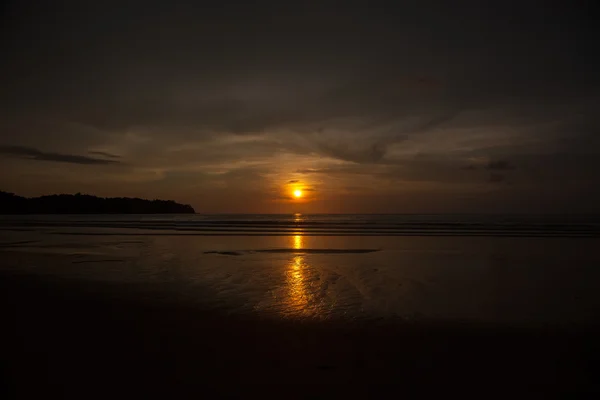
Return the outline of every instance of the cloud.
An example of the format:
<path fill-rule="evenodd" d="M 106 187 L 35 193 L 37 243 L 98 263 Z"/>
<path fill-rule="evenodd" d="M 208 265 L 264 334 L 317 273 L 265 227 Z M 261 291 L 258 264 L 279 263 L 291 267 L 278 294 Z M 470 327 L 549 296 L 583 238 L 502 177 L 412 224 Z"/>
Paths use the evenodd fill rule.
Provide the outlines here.
<path fill-rule="evenodd" d="M 382 160 L 386 153 L 386 145 L 382 142 L 376 142 L 368 145 L 364 148 L 351 148 L 348 143 L 344 143 L 334 144 L 319 140 L 312 140 L 319 152 L 332 158 L 357 163 L 374 163 Z"/>
<path fill-rule="evenodd" d="M 288 183 L 290 184 L 297 183 L 300 181 L 298 180 L 289 180 Z"/>
<path fill-rule="evenodd" d="M 34 148 L 22 146 L 1 145 L 0 148 L 0 154 L 27 159 L 42 161 L 46 161 L 66 163 L 86 165 L 108 165 L 121 164 L 119 161 L 102 159 L 78 155 L 65 154 L 49 152 L 44 152 Z"/>
<path fill-rule="evenodd" d="M 449 111 L 431 116 L 426 115 L 411 119 L 396 112 L 392 112 L 383 119 L 379 118 L 376 122 L 369 122 L 370 116 L 364 115 L 360 122 L 344 121 L 330 122 L 334 129 L 320 128 L 305 135 L 306 138 L 319 153 L 335 159 L 361 164 L 370 164 L 384 162 L 389 152 L 390 147 L 406 141 L 412 135 L 423 134 L 452 120 L 458 115 L 459 111 Z M 375 114 L 379 111 L 373 110 Z M 365 112 L 364 108 L 361 112 Z"/>
<path fill-rule="evenodd" d="M 108 158 L 117 159 L 121 158 L 121 156 L 106 152 L 102 151 L 88 151 L 88 154 L 101 156 L 104 157 Z"/>
<path fill-rule="evenodd" d="M 496 161 L 491 161 L 487 164 L 486 169 L 491 170 L 499 170 L 501 171 L 510 170 L 514 169 L 514 165 L 513 167 L 508 161 L 504 160 L 498 160 Z"/>
<path fill-rule="evenodd" d="M 500 183 L 504 181 L 505 180 L 505 176 L 501 174 L 493 173 L 491 173 L 489 177 L 489 182 L 494 183 Z"/>
<path fill-rule="evenodd" d="M 429 119 L 419 124 L 419 125 L 412 129 L 412 132 L 425 132 L 436 127 L 440 126 L 449 121 L 453 120 L 459 113 L 458 111 L 453 111 L 451 112 L 447 112 L 440 115 L 434 116 Z"/>
<path fill-rule="evenodd" d="M 509 162 L 505 160 L 491 160 L 486 163 L 482 162 L 471 163 L 460 168 L 463 170 L 472 171 L 477 170 L 481 167 L 487 170 L 494 171 L 506 171 L 515 169 L 515 167 Z"/>
<path fill-rule="evenodd" d="M 321 174 L 330 176 L 341 175 L 370 174 L 371 168 L 364 168 L 357 164 L 347 164 L 345 165 L 328 167 L 326 168 L 316 168 L 300 169 L 296 170 L 296 173 L 305 174 Z M 377 167 L 375 164 L 373 167 Z"/>

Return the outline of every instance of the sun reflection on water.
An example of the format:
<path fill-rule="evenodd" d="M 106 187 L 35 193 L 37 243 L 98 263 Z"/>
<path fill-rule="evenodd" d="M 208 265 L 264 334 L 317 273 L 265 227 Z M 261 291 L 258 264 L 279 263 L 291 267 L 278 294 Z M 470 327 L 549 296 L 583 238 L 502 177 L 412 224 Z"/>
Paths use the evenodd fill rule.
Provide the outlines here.
<path fill-rule="evenodd" d="M 303 256 L 296 255 L 289 264 L 287 274 L 287 281 L 289 294 L 288 303 L 289 310 L 295 314 L 299 313 L 304 314 L 308 311 L 307 308 L 309 301 L 308 294 L 305 286 L 306 284 L 304 275 L 304 271 L 305 266 Z"/>
<path fill-rule="evenodd" d="M 286 308 L 293 314 L 307 314 L 311 312 L 309 307 L 310 299 L 310 293 L 307 289 L 308 283 L 306 277 L 306 271 L 311 267 L 306 264 L 305 257 L 300 254 L 296 254 L 288 264 L 286 272 L 288 291 L 288 304 Z M 294 249 L 299 250 L 304 248 L 303 236 L 299 235 L 294 235 L 291 243 Z"/>
<path fill-rule="evenodd" d="M 302 235 L 297 235 L 293 236 L 293 242 L 292 244 L 294 249 L 298 250 L 303 249 L 304 241 L 304 239 Z"/>

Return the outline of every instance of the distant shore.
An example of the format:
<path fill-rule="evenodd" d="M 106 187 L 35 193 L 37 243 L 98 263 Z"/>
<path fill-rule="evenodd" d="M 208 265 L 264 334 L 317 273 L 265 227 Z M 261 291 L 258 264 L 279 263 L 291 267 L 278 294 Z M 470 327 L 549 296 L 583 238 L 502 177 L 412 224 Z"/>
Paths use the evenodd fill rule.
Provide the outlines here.
<path fill-rule="evenodd" d="M 195 211 L 191 205 L 181 204 L 171 200 L 148 200 L 137 198 L 106 198 L 78 193 L 74 195 L 64 194 L 28 198 L 9 193 L 0 191 L 0 215 L 45 214 L 174 214 L 194 214 Z"/>

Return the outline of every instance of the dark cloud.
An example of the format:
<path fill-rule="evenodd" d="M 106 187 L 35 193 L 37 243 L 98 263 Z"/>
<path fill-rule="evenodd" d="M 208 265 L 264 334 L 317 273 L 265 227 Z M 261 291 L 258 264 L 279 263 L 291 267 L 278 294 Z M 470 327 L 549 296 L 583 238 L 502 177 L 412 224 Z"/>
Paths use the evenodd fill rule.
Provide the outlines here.
<path fill-rule="evenodd" d="M 514 166 L 509 163 L 508 161 L 504 160 L 497 160 L 495 161 L 491 161 L 487 164 L 486 169 L 491 170 L 510 170 L 514 169 Z"/>
<path fill-rule="evenodd" d="M 323 168 L 314 169 L 314 168 L 296 170 L 296 173 L 305 174 L 320 174 L 333 176 L 334 175 L 343 175 L 366 174 L 370 174 L 368 170 L 359 167 L 355 164 L 346 165 L 333 167 Z"/>
<path fill-rule="evenodd" d="M 384 121 L 368 122 L 349 127 L 349 130 L 343 131 L 338 130 L 331 133 L 323 127 L 304 135 L 307 139 L 318 152 L 329 157 L 349 162 L 369 164 L 383 162 L 386 158 L 390 147 L 406 140 L 410 135 L 421 134 L 440 126 L 452 120 L 459 112 L 447 112 L 439 115 L 422 117 L 398 127 L 397 120 L 401 117 L 397 115 Z M 356 135 L 351 135 L 352 131 Z"/>
<path fill-rule="evenodd" d="M 319 140 L 314 140 L 313 142 L 320 153 L 333 158 L 358 163 L 374 163 L 382 160 L 386 153 L 386 145 L 382 142 L 377 142 L 370 144 L 363 148 L 351 148 L 350 144 L 342 143 L 329 143 Z"/>
<path fill-rule="evenodd" d="M 34 148 L 18 146 L 5 146 L 0 146 L 0 154 L 22 158 L 35 160 L 77 164 L 88 165 L 107 165 L 120 164 L 119 161 L 94 158 L 85 156 L 48 152 L 44 152 Z"/>
<path fill-rule="evenodd" d="M 107 152 L 99 151 L 88 151 L 88 154 L 100 156 L 108 158 L 117 159 L 121 158 L 121 156 L 113 154 Z"/>
<path fill-rule="evenodd" d="M 300 181 L 296 180 L 289 180 L 288 183 L 290 184 L 297 183 Z"/>
<path fill-rule="evenodd" d="M 505 181 L 505 176 L 501 174 L 493 173 L 492 172 L 489 176 L 489 182 L 494 183 L 500 183 Z"/>

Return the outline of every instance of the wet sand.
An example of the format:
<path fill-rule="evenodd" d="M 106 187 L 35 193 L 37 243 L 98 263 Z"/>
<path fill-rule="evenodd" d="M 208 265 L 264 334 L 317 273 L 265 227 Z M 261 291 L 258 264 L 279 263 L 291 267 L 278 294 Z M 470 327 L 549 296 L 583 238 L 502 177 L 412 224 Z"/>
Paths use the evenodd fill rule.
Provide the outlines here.
<path fill-rule="evenodd" d="M 4 398 L 40 398 L 137 397 L 247 397 L 257 392 L 267 397 L 304 398 L 364 398 L 375 395 L 396 397 L 410 393 L 448 395 L 465 393 L 485 397 L 501 393 L 517 398 L 537 396 L 590 395 L 600 390 L 592 371 L 598 361 L 598 326 L 586 325 L 522 327 L 468 322 L 426 321 L 297 321 L 226 314 L 160 296 L 157 292 L 143 296 L 148 287 L 134 289 L 114 283 L 100 283 L 3 272 L 0 278 L 2 325 L 2 369 Z"/>

